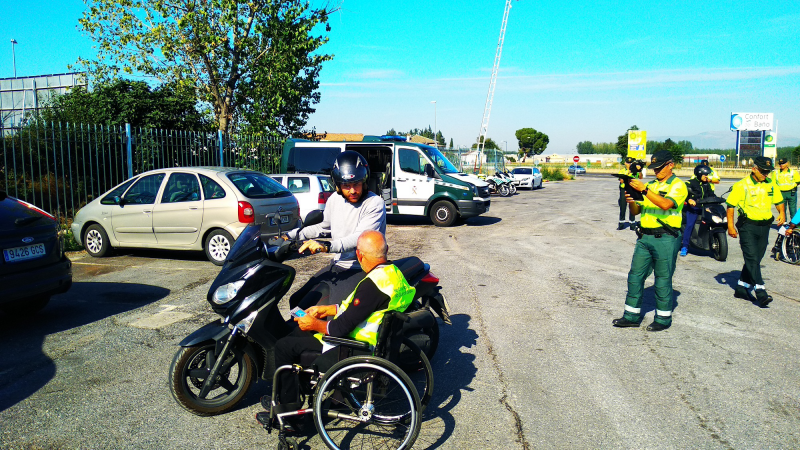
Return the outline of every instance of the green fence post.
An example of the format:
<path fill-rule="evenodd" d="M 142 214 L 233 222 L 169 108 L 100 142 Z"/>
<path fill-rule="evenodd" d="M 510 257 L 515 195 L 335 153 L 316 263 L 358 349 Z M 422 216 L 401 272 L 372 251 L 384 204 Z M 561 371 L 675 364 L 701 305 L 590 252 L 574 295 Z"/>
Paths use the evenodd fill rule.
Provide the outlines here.
<path fill-rule="evenodd" d="M 128 176 L 129 179 L 133 177 L 133 172 L 132 149 L 132 138 L 131 127 L 129 123 L 125 123 L 125 130 L 127 141 L 126 150 L 127 154 Z"/>

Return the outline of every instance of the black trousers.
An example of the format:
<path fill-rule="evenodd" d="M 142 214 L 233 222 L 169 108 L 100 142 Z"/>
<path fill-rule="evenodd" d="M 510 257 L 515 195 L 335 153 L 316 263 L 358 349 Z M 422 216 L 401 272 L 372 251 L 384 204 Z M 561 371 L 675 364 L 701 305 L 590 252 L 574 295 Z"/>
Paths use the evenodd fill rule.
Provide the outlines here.
<path fill-rule="evenodd" d="M 626 200 L 625 193 L 625 189 L 620 187 L 619 191 L 619 195 L 618 204 L 620 208 L 619 217 L 619 222 L 624 222 L 625 220 L 626 211 L 628 211 L 629 217 L 629 222 L 634 222 L 635 217 L 630 210 L 630 209 Z"/>
<path fill-rule="evenodd" d="M 306 350 L 316 351 L 321 351 L 323 346 L 321 342 L 315 338 L 313 333 L 295 328 L 290 334 L 278 340 L 275 345 L 274 351 L 276 368 L 285 365 L 298 364 L 300 359 L 300 355 Z M 299 390 L 296 375 L 288 371 L 285 371 L 280 374 L 280 383 L 279 398 L 275 399 L 278 403 L 290 403 L 299 401 Z"/>
<path fill-rule="evenodd" d="M 770 224 L 766 224 L 760 225 L 745 221 L 738 227 L 740 246 L 742 250 L 744 265 L 741 272 L 740 280 L 747 284 L 758 285 L 764 285 L 764 281 L 761 272 L 760 265 L 769 243 L 768 241 Z"/>
<path fill-rule="evenodd" d="M 312 306 L 318 305 L 341 304 L 355 289 L 358 284 L 366 275 L 360 268 L 352 269 L 344 269 L 335 265 L 325 267 L 316 273 L 312 278 L 290 297 L 289 304 L 291 308 L 298 306 L 304 310 Z"/>

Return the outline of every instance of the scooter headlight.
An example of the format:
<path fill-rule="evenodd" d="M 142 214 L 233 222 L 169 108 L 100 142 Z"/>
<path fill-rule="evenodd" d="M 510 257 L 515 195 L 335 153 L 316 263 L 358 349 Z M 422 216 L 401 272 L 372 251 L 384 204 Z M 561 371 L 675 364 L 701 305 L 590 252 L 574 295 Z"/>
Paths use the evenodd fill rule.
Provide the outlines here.
<path fill-rule="evenodd" d="M 216 304 L 221 305 L 226 303 L 234 298 L 238 294 L 239 290 L 245 282 L 244 280 L 240 280 L 235 282 L 226 284 L 219 287 L 214 293 L 212 299 Z"/>
<path fill-rule="evenodd" d="M 723 217 L 713 216 L 711 218 L 714 223 L 723 223 L 727 222 L 727 217 Z"/>
<path fill-rule="evenodd" d="M 246 334 L 253 325 L 254 321 L 258 314 L 258 311 L 254 311 L 244 319 L 235 325 L 240 331 Z"/>

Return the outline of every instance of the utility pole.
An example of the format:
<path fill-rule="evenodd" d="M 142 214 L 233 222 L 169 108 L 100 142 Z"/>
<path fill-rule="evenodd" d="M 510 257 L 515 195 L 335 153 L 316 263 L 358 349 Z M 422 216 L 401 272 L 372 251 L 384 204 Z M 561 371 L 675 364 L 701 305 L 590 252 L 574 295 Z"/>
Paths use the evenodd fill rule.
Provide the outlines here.
<path fill-rule="evenodd" d="M 434 136 L 435 146 L 438 150 L 438 141 L 437 137 L 438 131 L 436 121 L 436 116 L 437 118 L 436 111 L 436 104 L 437 102 L 435 100 L 430 102 L 434 104 L 434 109 L 435 113 L 434 118 L 435 118 L 434 125 Z"/>
<path fill-rule="evenodd" d="M 485 141 L 488 130 L 489 120 L 493 99 L 494 92 L 497 78 L 504 39 L 509 14 L 512 4 L 512 0 L 506 0 L 503 18 L 501 25 L 500 35 L 498 43 L 488 92 L 480 130 L 478 146 L 479 170 L 482 163 L 482 157 L 485 146 Z"/>
<path fill-rule="evenodd" d="M 12 48 L 12 56 L 13 68 L 14 78 L 18 77 L 17 76 L 16 70 L 15 55 L 15 45 L 18 44 L 16 40 L 12 38 L 11 40 Z"/>

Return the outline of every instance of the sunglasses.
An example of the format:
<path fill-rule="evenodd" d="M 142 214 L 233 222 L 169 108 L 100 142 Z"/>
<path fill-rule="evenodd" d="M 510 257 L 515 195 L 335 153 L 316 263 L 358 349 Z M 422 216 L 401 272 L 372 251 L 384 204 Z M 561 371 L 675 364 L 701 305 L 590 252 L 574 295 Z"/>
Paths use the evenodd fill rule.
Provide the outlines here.
<path fill-rule="evenodd" d="M 763 175 L 768 175 L 773 171 L 770 169 L 762 169 L 757 167 L 757 170 Z"/>

